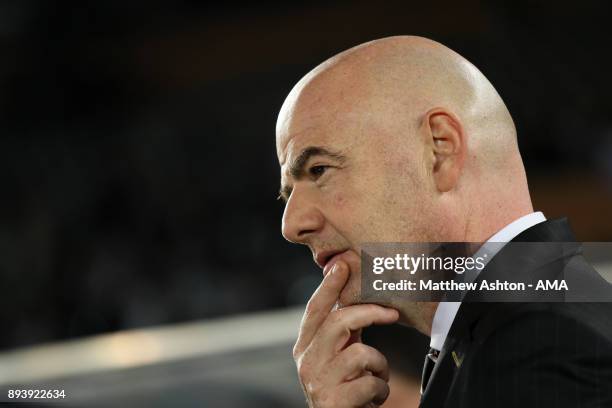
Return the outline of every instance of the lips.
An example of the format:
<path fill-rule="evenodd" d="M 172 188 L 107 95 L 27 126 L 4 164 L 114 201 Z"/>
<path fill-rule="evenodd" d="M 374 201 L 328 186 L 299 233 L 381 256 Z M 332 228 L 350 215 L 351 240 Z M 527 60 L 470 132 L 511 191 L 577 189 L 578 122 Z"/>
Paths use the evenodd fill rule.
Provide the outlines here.
<path fill-rule="evenodd" d="M 325 251 L 318 253 L 315 257 L 315 261 L 319 267 L 323 268 L 323 274 L 325 277 L 331 269 L 337 259 L 349 249 L 342 249 L 340 250 L 335 250 Z"/>

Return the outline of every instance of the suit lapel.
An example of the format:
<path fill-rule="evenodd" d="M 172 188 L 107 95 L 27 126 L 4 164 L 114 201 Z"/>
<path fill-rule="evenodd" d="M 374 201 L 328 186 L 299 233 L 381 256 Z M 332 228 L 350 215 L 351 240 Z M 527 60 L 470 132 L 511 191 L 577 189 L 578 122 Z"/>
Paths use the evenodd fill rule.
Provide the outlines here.
<path fill-rule="evenodd" d="M 440 353 L 436 364 L 432 372 L 428 383 L 421 397 L 421 407 L 443 407 L 448 389 L 446 388 L 452 381 L 454 374 L 452 359 L 449 355 L 449 348 L 445 346 Z M 444 343 L 448 344 L 449 342 Z"/>

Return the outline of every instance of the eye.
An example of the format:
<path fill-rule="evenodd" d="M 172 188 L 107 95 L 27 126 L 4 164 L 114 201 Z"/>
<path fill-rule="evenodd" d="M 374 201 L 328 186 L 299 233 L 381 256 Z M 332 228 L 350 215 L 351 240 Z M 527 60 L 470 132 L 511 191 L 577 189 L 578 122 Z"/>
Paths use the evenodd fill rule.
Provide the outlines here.
<path fill-rule="evenodd" d="M 312 167 L 309 169 L 309 174 L 315 178 L 321 177 L 329 166 L 321 165 L 317 165 Z"/>

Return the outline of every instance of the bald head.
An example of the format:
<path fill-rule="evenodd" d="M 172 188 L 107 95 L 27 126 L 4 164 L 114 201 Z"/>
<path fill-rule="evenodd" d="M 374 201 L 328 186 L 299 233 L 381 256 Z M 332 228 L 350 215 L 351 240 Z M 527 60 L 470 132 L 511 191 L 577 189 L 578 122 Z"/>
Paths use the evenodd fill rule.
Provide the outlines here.
<path fill-rule="evenodd" d="M 278 117 L 276 143 L 281 172 L 281 194 L 286 201 L 283 223 L 283 235 L 290 241 L 308 245 L 319 265 L 325 266 L 327 254 L 341 251 L 354 279 L 349 281 L 340 302 L 351 304 L 358 300 L 359 248 L 363 242 L 434 242 L 449 241 L 482 242 L 513 220 L 532 211 L 523 165 L 517 145 L 515 127 L 506 106 L 494 88 L 482 73 L 462 56 L 437 42 L 418 37 L 402 36 L 373 41 L 348 50 L 329 59 L 311 71 L 295 85 L 285 101 Z M 402 314 L 407 321 L 408 310 Z"/>
<path fill-rule="evenodd" d="M 519 158 L 513 121 L 502 99 L 484 75 L 473 65 L 460 55 L 439 43 L 422 37 L 402 36 L 372 41 L 347 50 L 329 59 L 307 74 L 293 89 L 283 105 L 277 122 L 278 152 L 283 152 L 282 148 L 291 136 L 290 130 L 296 115 L 309 117 L 324 116 L 326 120 L 335 120 L 332 116 L 346 115 L 359 117 L 377 115 L 382 122 L 393 122 L 399 126 L 414 125 L 429 108 L 444 107 L 457 115 L 469 136 L 468 141 L 471 152 L 480 154 L 475 157 L 497 167 L 503 162 Z"/>

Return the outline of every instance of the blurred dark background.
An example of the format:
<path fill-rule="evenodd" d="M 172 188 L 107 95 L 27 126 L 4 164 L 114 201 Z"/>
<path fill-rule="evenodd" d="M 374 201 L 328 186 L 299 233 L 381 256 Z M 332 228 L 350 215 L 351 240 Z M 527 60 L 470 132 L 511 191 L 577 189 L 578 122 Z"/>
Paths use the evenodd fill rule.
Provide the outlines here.
<path fill-rule="evenodd" d="M 582 241 L 612 240 L 612 92 L 609 14 L 604 2 L 511 1 L 494 3 L 443 1 L 434 2 L 372 1 L 264 3 L 169 1 L 48 2 L 39 0 L 0 1 L 0 218 L 0 348 L 8 348 L 104 332 L 303 304 L 321 277 L 307 250 L 286 243 L 280 235 L 281 203 L 276 201 L 279 174 L 274 145 L 274 126 L 277 112 L 293 84 L 310 69 L 335 53 L 368 40 L 398 34 L 423 35 L 445 43 L 475 63 L 500 91 L 516 121 L 535 206 L 549 217 L 567 215 Z"/>

